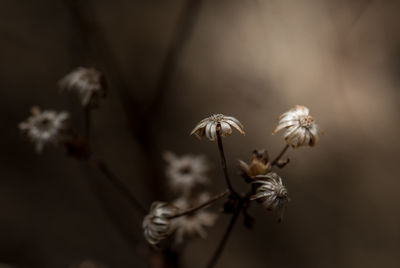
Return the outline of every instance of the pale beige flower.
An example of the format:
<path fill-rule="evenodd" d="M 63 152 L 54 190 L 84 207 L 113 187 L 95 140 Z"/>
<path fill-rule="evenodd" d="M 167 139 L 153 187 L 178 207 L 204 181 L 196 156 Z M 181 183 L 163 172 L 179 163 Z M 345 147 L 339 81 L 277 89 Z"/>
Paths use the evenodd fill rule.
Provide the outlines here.
<path fill-rule="evenodd" d="M 173 230 L 172 224 L 169 218 L 175 215 L 178 209 L 174 206 L 164 202 L 154 202 L 151 206 L 149 214 L 145 216 L 143 222 L 142 226 L 144 230 L 144 235 L 148 242 L 152 245 L 156 245 L 162 240 L 166 238 L 170 235 Z"/>
<path fill-rule="evenodd" d="M 186 194 L 190 192 L 196 185 L 203 184 L 207 184 L 209 181 L 206 173 L 209 169 L 204 156 L 184 155 L 180 157 L 171 152 L 165 152 L 163 156 L 168 163 L 166 170 L 166 175 L 168 179 L 168 182 L 171 188 L 176 191 L 180 191 Z"/>
<path fill-rule="evenodd" d="M 223 137 L 228 135 L 232 133 L 232 127 L 236 128 L 241 134 L 245 134 L 243 125 L 235 118 L 230 116 L 226 116 L 222 114 L 214 114 L 209 117 L 202 120 L 195 127 L 190 134 L 191 135 L 195 134 L 199 138 L 206 136 L 209 140 L 214 141 L 217 137 L 217 131 Z"/>
<path fill-rule="evenodd" d="M 290 145 L 295 148 L 302 146 L 314 146 L 319 139 L 320 132 L 318 126 L 315 122 L 313 118 L 309 114 L 309 110 L 306 106 L 297 105 L 296 107 L 291 109 L 287 112 L 283 114 L 279 117 L 279 123 L 273 132 L 273 134 L 283 129 L 287 129 L 284 134 L 284 138 L 288 145 Z"/>
<path fill-rule="evenodd" d="M 58 112 L 50 110 L 40 111 L 39 107 L 34 107 L 31 109 L 32 115 L 28 117 L 26 121 L 20 123 L 19 127 L 30 140 L 35 144 L 36 150 L 39 154 L 42 151 L 44 146 L 48 144 L 57 144 L 61 140 L 63 136 L 63 132 L 66 127 L 66 121 L 69 116 L 67 112 Z"/>
<path fill-rule="evenodd" d="M 89 104 L 95 106 L 98 104 L 99 99 L 105 96 L 105 86 L 104 77 L 102 73 L 93 68 L 89 68 L 79 67 L 68 74 L 63 78 L 59 81 L 59 85 L 62 90 L 71 90 L 77 92 L 81 101 L 82 106 L 88 106 Z"/>
<path fill-rule="evenodd" d="M 206 227 L 210 227 L 214 225 L 218 217 L 218 214 L 202 209 L 185 216 L 178 217 L 173 220 L 174 225 L 176 242 L 178 243 L 182 243 L 185 237 L 199 237 L 205 239 L 207 236 Z M 197 206 L 209 200 L 211 196 L 207 193 L 201 193 L 198 197 L 192 200 L 189 200 L 185 198 L 179 198 L 172 203 L 182 211 Z"/>
<path fill-rule="evenodd" d="M 256 190 L 256 194 L 250 197 L 250 200 L 257 200 L 262 203 L 263 206 L 269 210 L 277 210 L 279 214 L 279 218 L 281 219 L 285 208 L 290 199 L 289 200 L 289 195 L 287 190 L 285 186 L 283 185 L 281 177 L 275 173 L 272 172 L 265 175 L 260 175 L 256 176 L 257 180 L 252 183 L 256 184 L 260 184 L 259 185 Z"/>

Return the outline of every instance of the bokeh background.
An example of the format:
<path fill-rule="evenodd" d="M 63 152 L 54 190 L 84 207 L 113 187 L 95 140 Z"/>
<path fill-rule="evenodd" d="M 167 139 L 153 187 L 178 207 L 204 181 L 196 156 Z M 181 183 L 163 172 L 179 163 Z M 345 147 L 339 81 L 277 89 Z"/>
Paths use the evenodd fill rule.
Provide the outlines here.
<path fill-rule="evenodd" d="M 0 206 L 0 262 L 16 267 L 67 268 L 89 258 L 110 267 L 151 267 L 141 228 L 142 217 L 99 172 L 86 163 L 66 157 L 63 148 L 49 149 L 39 156 L 18 131 L 17 124 L 29 115 L 30 107 L 36 104 L 45 109 L 68 110 L 71 114 L 71 125 L 79 131 L 83 131 L 83 113 L 75 94 L 59 94 L 56 81 L 77 66 L 95 66 L 105 73 L 109 84 L 107 97 L 92 115 L 91 144 L 95 155 L 105 160 L 147 208 L 153 200 L 171 200 L 176 197 L 165 185 L 163 151 L 168 150 L 181 154 L 205 154 L 212 166 L 210 192 L 215 193 L 224 188 L 216 144 L 188 136 L 190 130 L 201 119 L 213 113 L 222 113 L 237 117 L 246 127 L 246 137 L 235 134 L 224 140 L 230 170 L 235 186 L 243 191 L 247 189 L 236 172 L 236 159 L 248 160 L 253 149 L 265 148 L 274 156 L 284 145 L 279 135 L 270 135 L 280 114 L 296 104 L 307 105 L 325 133 L 319 145 L 287 152 L 292 161 L 281 173 L 292 199 L 283 223 L 278 224 L 272 215 L 259 206 L 252 206 L 250 212 L 257 218 L 254 230 L 248 230 L 239 221 L 217 267 L 400 267 L 400 204 L 398 167 L 400 41 L 400 1 L 288 0 L 169 0 L 116 0 L 112 1 L 100 0 L 0 0 L 0 118 L 2 125 L 1 139 Z M 222 215 L 206 240 L 193 240 L 182 253 L 181 267 L 204 267 L 215 248 L 230 217 Z"/>

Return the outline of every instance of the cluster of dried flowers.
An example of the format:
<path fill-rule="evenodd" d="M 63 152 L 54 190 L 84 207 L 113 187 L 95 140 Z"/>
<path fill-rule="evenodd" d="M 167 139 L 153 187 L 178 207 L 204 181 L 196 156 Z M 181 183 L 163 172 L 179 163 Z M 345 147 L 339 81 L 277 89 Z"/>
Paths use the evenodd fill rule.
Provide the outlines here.
<path fill-rule="evenodd" d="M 242 177 L 250 186 L 247 194 L 243 195 L 234 189 L 229 176 L 223 147 L 222 138 L 231 134 L 235 128 L 241 135 L 245 135 L 244 126 L 235 117 L 218 114 L 213 115 L 200 121 L 190 133 L 200 139 L 205 137 L 211 141 L 216 142 L 219 150 L 224 177 L 228 188 L 213 197 L 203 189 L 210 181 L 208 176 L 209 166 L 204 156 L 190 155 L 178 156 L 171 152 L 165 152 L 163 156 L 168 165 L 165 172 L 170 189 L 177 195 L 176 199 L 170 203 L 157 201 L 152 204 L 148 213 L 144 218 L 142 225 L 147 242 L 155 247 L 159 247 L 170 237 L 174 237 L 174 244 L 180 244 L 189 238 L 198 237 L 203 238 L 207 236 L 206 228 L 214 225 L 218 217 L 217 213 L 206 210 L 210 205 L 221 199 L 226 199 L 222 212 L 233 214 L 231 223 L 233 224 L 241 213 L 245 216 L 245 225 L 251 222 L 247 209 L 251 201 L 256 201 L 268 210 L 277 212 L 279 222 L 290 199 L 288 191 L 284 185 L 281 176 L 274 171 L 274 167 L 282 168 L 289 163 L 289 159 L 283 160 L 282 157 L 289 147 L 296 148 L 304 146 L 314 146 L 319 140 L 320 130 L 306 107 L 298 105 L 280 116 L 278 126 L 274 129 L 273 134 L 284 130 L 283 138 L 287 144 L 278 156 L 271 160 L 266 150 L 254 150 L 250 159 L 249 164 L 239 159 L 238 164 Z M 31 116 L 19 124 L 19 128 L 35 146 L 37 152 L 41 153 L 45 146 L 63 144 L 78 158 L 88 155 L 84 139 L 72 135 L 67 125 L 68 113 L 49 110 L 41 110 L 37 107 L 33 107 Z M 74 91 L 78 94 L 81 103 L 86 111 L 98 105 L 100 98 L 105 97 L 105 84 L 103 75 L 93 68 L 87 68 L 79 67 L 59 81 L 60 89 Z M 210 263 L 212 267 L 218 256 L 214 256 Z M 221 243 L 227 242 L 225 237 Z M 232 225 L 227 230 L 231 230 Z"/>
<path fill-rule="evenodd" d="M 214 224 L 217 214 L 202 210 L 217 200 L 228 197 L 224 207 L 225 212 L 247 214 L 246 208 L 251 201 L 255 200 L 267 209 L 277 212 L 279 222 L 282 218 L 284 211 L 290 199 L 288 191 L 284 185 L 281 177 L 273 169 L 274 165 L 282 169 L 289 161 L 280 159 L 289 147 L 296 148 L 303 146 L 313 146 L 317 143 L 320 133 L 319 129 L 306 107 L 298 105 L 280 116 L 278 125 L 273 132 L 274 134 L 281 130 L 285 130 L 283 137 L 287 144 L 282 151 L 274 160 L 270 160 L 266 150 L 254 150 L 249 163 L 239 160 L 239 166 L 242 176 L 251 186 L 247 195 L 242 195 L 233 189 L 228 174 L 222 142 L 222 138 L 232 133 L 232 128 L 238 130 L 241 134 L 245 134 L 243 125 L 235 117 L 216 114 L 200 121 L 191 132 L 199 138 L 205 137 L 212 141 L 217 141 L 223 170 L 228 189 L 214 197 L 204 194 L 200 195 L 199 198 L 194 198 L 193 189 L 196 185 L 209 183 L 209 181 L 204 172 L 208 170 L 204 157 L 188 155 L 178 157 L 169 152 L 164 154 L 164 158 L 169 164 L 166 171 L 170 187 L 177 192 L 181 193 L 181 197 L 171 203 L 161 202 L 154 202 L 149 213 L 145 218 L 143 222 L 144 233 L 147 240 L 150 244 L 159 246 L 162 241 L 174 234 L 177 242 L 182 242 L 186 234 L 199 236 L 204 238 L 206 234 L 204 227 L 209 227 Z"/>
<path fill-rule="evenodd" d="M 217 214 L 206 210 L 197 211 L 176 217 L 176 216 L 192 207 L 199 205 L 207 201 L 210 196 L 207 192 L 198 190 L 210 181 L 206 173 L 210 169 L 204 156 L 184 155 L 180 157 L 171 152 L 164 152 L 164 158 L 168 164 L 166 171 L 166 175 L 169 187 L 178 195 L 178 198 L 169 204 L 164 202 L 154 202 L 151 206 L 149 214 L 143 219 L 143 226 L 146 238 L 149 243 L 153 245 L 157 245 L 163 240 L 173 234 L 175 237 L 175 243 L 179 244 L 183 242 L 185 238 L 196 237 L 205 238 L 207 234 L 205 228 L 213 225 L 217 219 Z"/>
<path fill-rule="evenodd" d="M 69 114 L 65 111 L 59 112 L 51 110 L 45 110 L 41 111 L 38 107 L 34 106 L 31 110 L 32 115 L 18 125 L 20 129 L 33 144 L 34 142 L 37 153 L 41 153 L 46 145 L 56 145 L 63 143 L 70 142 L 71 136 L 68 130 L 67 119 L 69 118 Z M 79 67 L 68 74 L 58 82 L 59 86 L 62 91 L 67 90 L 76 91 L 80 99 L 82 106 L 87 107 L 93 107 L 98 105 L 99 99 L 105 96 L 105 84 L 103 76 L 100 72 L 93 68 L 89 68 Z"/>

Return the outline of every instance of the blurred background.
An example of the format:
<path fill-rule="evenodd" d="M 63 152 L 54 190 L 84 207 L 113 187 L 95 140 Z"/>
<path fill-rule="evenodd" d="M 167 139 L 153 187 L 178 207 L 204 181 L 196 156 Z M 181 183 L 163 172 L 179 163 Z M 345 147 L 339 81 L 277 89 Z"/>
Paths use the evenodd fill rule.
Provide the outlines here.
<path fill-rule="evenodd" d="M 248 187 L 237 174 L 236 159 L 248 160 L 253 149 L 266 148 L 274 157 L 285 144 L 279 135 L 271 136 L 280 114 L 297 104 L 306 105 L 325 133 L 317 147 L 287 151 L 292 162 L 280 172 L 291 195 L 291 202 L 283 222 L 278 224 L 275 217 L 260 206 L 254 204 L 249 212 L 257 218 L 254 230 L 247 230 L 241 222 L 236 227 L 216 267 L 400 267 L 400 204 L 398 167 L 400 40 L 400 1 L 290 0 L 179 0 L 174 1 L 152 0 L 96 0 L 0 0 L 0 7 L 0 107 L 1 133 L 0 214 L 0 262 L 15 267 L 71 267 L 85 260 L 93 260 L 108 267 L 151 267 L 141 228 L 142 216 L 99 172 L 86 163 L 67 157 L 63 148 L 50 148 L 37 156 L 32 145 L 23 138 L 16 126 L 29 115 L 31 106 L 37 105 L 44 109 L 65 110 L 71 113 L 71 125 L 79 131 L 83 130 L 83 113 L 75 94 L 60 94 L 56 84 L 60 78 L 78 66 L 94 66 L 105 73 L 108 83 L 108 96 L 92 114 L 91 146 L 94 155 L 103 158 L 146 208 L 155 200 L 172 200 L 177 197 L 166 188 L 162 152 L 169 150 L 179 154 L 204 154 L 212 165 L 210 192 L 215 193 L 225 188 L 216 144 L 190 137 L 189 133 L 198 121 L 216 112 L 234 116 L 245 125 L 246 137 L 235 133 L 224 140 L 228 163 L 235 187 L 244 192 Z M 193 239 L 181 254 L 181 267 L 204 267 L 215 249 L 229 220 L 229 215 L 221 215 L 215 227 L 210 229 L 207 240 Z"/>

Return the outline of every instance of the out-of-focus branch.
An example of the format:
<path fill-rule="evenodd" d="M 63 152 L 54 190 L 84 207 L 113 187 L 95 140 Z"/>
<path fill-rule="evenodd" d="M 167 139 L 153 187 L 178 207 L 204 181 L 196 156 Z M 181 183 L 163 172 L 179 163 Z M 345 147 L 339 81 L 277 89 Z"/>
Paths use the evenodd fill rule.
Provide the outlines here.
<path fill-rule="evenodd" d="M 224 249 L 229 237 L 238 218 L 242 210 L 244 204 L 244 200 L 241 199 L 239 202 L 237 207 L 224 234 L 217 248 L 209 262 L 208 261 L 207 267 L 210 268 L 214 267 L 222 253 Z"/>
<path fill-rule="evenodd" d="M 195 212 L 225 197 L 231 192 L 229 191 L 231 190 L 227 189 L 226 190 L 212 197 L 204 203 L 192 208 L 188 209 L 177 214 L 169 218 L 176 218 L 194 213 Z"/>
<path fill-rule="evenodd" d="M 96 166 L 102 173 L 113 185 L 119 192 L 127 198 L 136 210 L 144 216 L 147 212 L 146 208 L 141 204 L 131 192 L 128 188 L 119 178 L 115 173 L 111 171 L 111 169 L 107 166 L 105 162 L 97 159 L 98 160 L 93 160 L 93 162 Z"/>
<path fill-rule="evenodd" d="M 160 72 L 156 86 L 153 101 L 149 107 L 148 111 L 152 113 L 158 112 L 162 105 L 162 102 L 165 98 L 166 93 L 181 56 L 182 52 L 191 36 L 200 12 L 203 1 L 201 0 L 186 0 L 177 22 L 176 27 L 169 46 L 168 47 Z"/>
<path fill-rule="evenodd" d="M 120 235 L 127 243 L 130 247 L 134 248 L 140 242 L 140 238 L 136 236 L 136 233 L 132 229 L 131 225 L 126 222 L 126 219 L 122 219 L 119 212 L 115 210 L 115 206 L 106 198 L 103 190 L 98 182 L 98 178 L 92 173 L 92 169 L 87 165 L 83 161 L 81 166 L 87 178 L 92 190 L 95 197 L 99 203 L 102 210 L 108 218 L 115 229 Z"/>
<path fill-rule="evenodd" d="M 150 103 L 145 103 L 134 99 L 119 67 L 118 62 L 112 50 L 108 44 L 103 31 L 96 19 L 95 13 L 92 9 L 89 0 L 63 0 L 70 11 L 76 29 L 90 57 L 90 61 L 97 65 L 103 70 L 110 81 L 110 87 L 115 88 L 119 95 L 121 102 L 130 121 L 129 126 L 135 138 L 141 147 L 143 157 L 147 166 L 146 169 L 151 179 L 149 182 L 152 185 L 161 181 L 161 173 L 154 166 L 158 159 L 158 153 L 154 146 L 154 134 L 152 128 L 161 108 L 166 92 L 169 87 L 178 62 L 180 57 L 181 52 L 190 36 L 198 16 L 202 2 L 201 0 L 187 0 L 179 16 L 176 28 L 173 35 L 160 71 L 155 90 L 153 101 Z M 152 187 L 153 194 L 159 198 L 163 198 L 163 190 Z"/>

